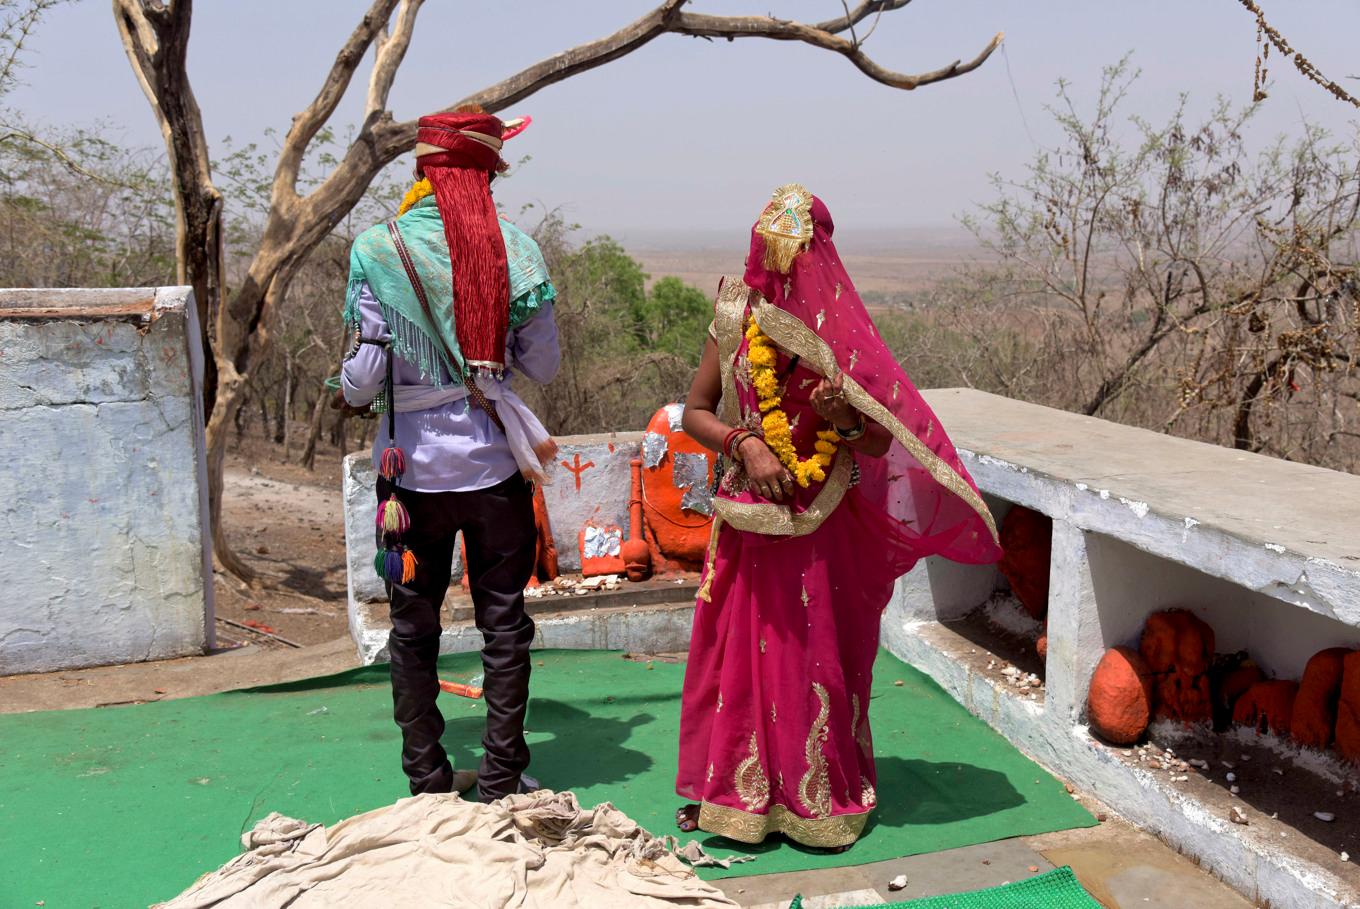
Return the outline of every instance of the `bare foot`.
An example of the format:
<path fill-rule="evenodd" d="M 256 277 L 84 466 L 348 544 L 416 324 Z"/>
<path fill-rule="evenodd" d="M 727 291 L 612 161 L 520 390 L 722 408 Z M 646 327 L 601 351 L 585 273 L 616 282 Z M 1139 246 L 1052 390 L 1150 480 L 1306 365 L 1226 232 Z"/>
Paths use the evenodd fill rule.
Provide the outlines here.
<path fill-rule="evenodd" d="M 698 830 L 699 805 L 695 804 L 688 804 L 680 808 L 676 813 L 676 819 L 677 827 L 683 832 L 694 832 Z"/>

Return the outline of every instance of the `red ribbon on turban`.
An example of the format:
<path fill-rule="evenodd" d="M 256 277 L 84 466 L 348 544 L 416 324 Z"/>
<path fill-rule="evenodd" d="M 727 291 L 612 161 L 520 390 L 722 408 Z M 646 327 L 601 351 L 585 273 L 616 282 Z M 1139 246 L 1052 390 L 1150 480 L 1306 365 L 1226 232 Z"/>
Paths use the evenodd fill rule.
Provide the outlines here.
<path fill-rule="evenodd" d="M 509 317 L 509 286 L 507 256 L 487 176 L 501 167 L 500 149 L 503 121 L 489 114 L 449 113 L 421 117 L 418 124 L 417 146 L 433 146 L 441 150 L 418 155 L 417 166 L 432 183 L 449 250 L 452 270 L 454 319 L 458 342 L 466 365 L 470 368 L 503 369 Z"/>

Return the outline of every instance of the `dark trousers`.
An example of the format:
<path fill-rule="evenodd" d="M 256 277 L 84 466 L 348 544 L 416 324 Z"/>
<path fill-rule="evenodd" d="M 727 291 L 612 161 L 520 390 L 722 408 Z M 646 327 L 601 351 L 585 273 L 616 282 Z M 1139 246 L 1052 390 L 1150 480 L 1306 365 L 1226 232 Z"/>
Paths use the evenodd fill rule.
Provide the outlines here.
<path fill-rule="evenodd" d="M 396 488 L 396 494 L 411 516 L 410 530 L 402 539 L 419 561 L 410 585 L 388 584 L 392 625 L 389 641 L 395 719 L 403 734 L 402 762 L 413 794 L 451 791 L 454 773 L 440 740 L 446 726 L 435 701 L 439 692 L 437 666 L 441 628 L 440 608 L 450 582 L 456 532 L 462 531 L 466 547 L 466 565 L 477 626 L 483 636 L 484 695 L 487 711 L 479 785 L 481 799 L 488 801 L 516 792 L 530 756 L 523 732 L 531 668 L 530 649 L 536 626 L 525 612 L 523 592 L 534 568 L 536 536 L 531 489 L 518 475 L 491 488 L 469 492 L 414 492 Z M 379 502 L 395 491 L 389 482 L 378 479 Z"/>

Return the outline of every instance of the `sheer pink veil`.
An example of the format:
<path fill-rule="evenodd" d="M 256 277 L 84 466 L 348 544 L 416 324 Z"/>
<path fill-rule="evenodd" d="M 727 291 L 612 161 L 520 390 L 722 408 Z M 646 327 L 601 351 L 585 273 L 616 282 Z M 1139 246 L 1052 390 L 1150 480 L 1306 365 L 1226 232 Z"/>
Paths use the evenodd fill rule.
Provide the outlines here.
<path fill-rule="evenodd" d="M 881 458 L 856 455 L 861 480 L 853 493 L 887 546 L 886 559 L 902 574 L 922 556 L 940 555 L 958 562 L 978 564 L 996 561 L 1001 555 L 993 519 L 943 427 L 881 338 L 840 259 L 831 238 L 835 224 L 822 200 L 812 197 L 813 238 L 809 248 L 796 257 L 788 275 L 764 268 L 765 239 L 754 227 L 744 281 L 770 304 L 796 317 L 830 348 L 848 381 L 845 386 L 852 404 L 892 432 L 894 441 L 888 454 Z"/>

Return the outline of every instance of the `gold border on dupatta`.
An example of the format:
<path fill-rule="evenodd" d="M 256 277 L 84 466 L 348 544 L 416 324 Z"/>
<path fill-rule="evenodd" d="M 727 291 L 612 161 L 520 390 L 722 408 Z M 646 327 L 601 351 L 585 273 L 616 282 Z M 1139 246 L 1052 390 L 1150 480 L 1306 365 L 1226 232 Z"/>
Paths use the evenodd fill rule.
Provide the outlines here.
<path fill-rule="evenodd" d="M 950 465 L 932 451 L 886 407 L 871 396 L 850 375 L 844 375 L 843 389 L 849 402 L 868 418 L 885 427 L 894 437 L 930 474 L 935 481 L 969 505 L 985 523 L 994 541 L 1000 543 L 995 521 L 988 507 L 974 488 Z M 799 356 L 804 364 L 827 376 L 839 370 L 834 353 L 827 344 L 795 316 L 759 298 L 751 307 L 762 332 L 788 353 Z"/>
<path fill-rule="evenodd" d="M 802 818 L 778 803 L 770 806 L 769 814 L 758 814 L 703 801 L 700 806 L 698 826 L 704 831 L 744 843 L 754 844 L 762 842 L 770 833 L 781 833 L 806 846 L 828 848 L 851 845 L 859 838 L 867 822 L 870 811 L 817 818 Z"/>
<path fill-rule="evenodd" d="M 794 514 L 787 506 L 771 503 L 744 503 L 715 496 L 715 512 L 722 522 L 739 530 L 774 536 L 799 536 L 814 532 L 841 502 L 850 486 L 853 473 L 853 457 L 841 449 L 827 478 L 809 506 L 802 513 Z M 714 327 L 718 347 L 722 390 L 718 417 L 728 425 L 737 425 L 741 422 L 734 362 L 744 334 L 744 324 L 748 306 L 757 304 L 760 296 L 739 277 L 725 276 L 716 301 Z"/>

